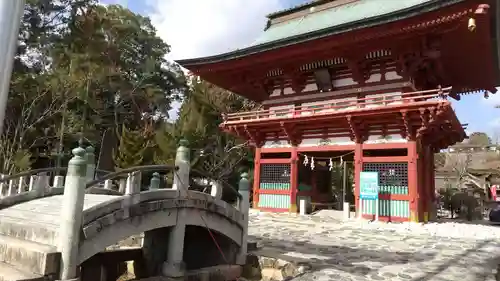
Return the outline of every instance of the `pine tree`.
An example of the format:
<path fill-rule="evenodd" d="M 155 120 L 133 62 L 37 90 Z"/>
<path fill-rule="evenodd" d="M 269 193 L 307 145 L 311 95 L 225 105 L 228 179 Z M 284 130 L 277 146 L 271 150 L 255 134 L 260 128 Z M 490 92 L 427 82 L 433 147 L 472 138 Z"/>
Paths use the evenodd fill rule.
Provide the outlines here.
<path fill-rule="evenodd" d="M 140 130 L 131 130 L 123 126 L 120 138 L 120 142 L 117 151 L 114 152 L 114 160 L 116 167 L 122 169 L 146 164 L 144 162 L 145 156 L 150 152 L 148 151 L 151 147 L 151 141 L 149 136 L 144 132 Z"/>

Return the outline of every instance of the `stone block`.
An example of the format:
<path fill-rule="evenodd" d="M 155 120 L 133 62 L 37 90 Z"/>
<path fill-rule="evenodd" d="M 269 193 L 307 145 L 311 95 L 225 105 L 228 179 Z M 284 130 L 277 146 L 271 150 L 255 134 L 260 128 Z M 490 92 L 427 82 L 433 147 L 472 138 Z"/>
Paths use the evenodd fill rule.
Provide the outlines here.
<path fill-rule="evenodd" d="M 17 281 L 21 280 L 38 281 L 44 281 L 46 277 L 40 276 L 42 275 L 26 272 L 13 266 L 0 262 L 0 281 Z"/>
<path fill-rule="evenodd" d="M 56 239 L 57 234 L 55 230 L 40 224 L 36 224 L 28 222 L 19 221 L 10 221 L 6 218 L 2 217 L 0 220 L 0 235 L 8 236 L 17 238 L 23 240 L 37 242 L 43 244 L 52 245 L 56 245 Z"/>
<path fill-rule="evenodd" d="M 9 264 L 16 265 L 18 268 L 27 272 L 43 275 L 57 274 L 59 269 L 60 255 L 57 251 L 56 247 L 10 237 L 0 235 L 0 261 Z"/>

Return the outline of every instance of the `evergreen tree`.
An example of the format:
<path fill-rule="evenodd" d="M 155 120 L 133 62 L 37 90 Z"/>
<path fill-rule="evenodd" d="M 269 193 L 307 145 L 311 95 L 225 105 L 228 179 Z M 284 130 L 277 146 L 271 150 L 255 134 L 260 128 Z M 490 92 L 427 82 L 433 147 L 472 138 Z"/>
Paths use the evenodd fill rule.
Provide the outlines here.
<path fill-rule="evenodd" d="M 139 130 L 131 130 L 123 126 L 120 138 L 120 142 L 117 150 L 114 154 L 114 160 L 116 167 L 122 169 L 148 164 L 147 162 L 149 157 L 150 151 L 149 151 L 152 145 L 150 136 L 147 132 Z"/>

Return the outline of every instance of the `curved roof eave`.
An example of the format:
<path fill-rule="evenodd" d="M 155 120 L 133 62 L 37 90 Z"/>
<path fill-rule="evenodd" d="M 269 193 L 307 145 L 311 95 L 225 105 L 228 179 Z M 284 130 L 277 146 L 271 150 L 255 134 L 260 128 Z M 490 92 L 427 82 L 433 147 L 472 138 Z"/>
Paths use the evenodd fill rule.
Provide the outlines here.
<path fill-rule="evenodd" d="M 179 64 L 185 67 L 225 61 L 245 57 L 250 55 L 272 50 L 301 43 L 360 29 L 390 23 L 396 21 L 405 19 L 425 13 L 434 11 L 441 8 L 462 2 L 466 0 L 432 0 L 432 1 L 421 4 L 402 10 L 370 18 L 343 24 L 306 33 L 256 45 L 221 54 L 210 56 L 190 59 L 174 60 Z"/>

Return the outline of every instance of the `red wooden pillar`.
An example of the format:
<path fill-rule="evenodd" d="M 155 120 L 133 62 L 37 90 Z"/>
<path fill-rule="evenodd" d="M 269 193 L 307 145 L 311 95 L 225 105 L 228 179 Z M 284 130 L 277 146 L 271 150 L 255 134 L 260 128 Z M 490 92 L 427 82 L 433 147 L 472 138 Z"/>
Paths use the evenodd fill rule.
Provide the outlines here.
<path fill-rule="evenodd" d="M 417 173 L 418 169 L 418 158 L 417 143 L 414 141 L 408 141 L 408 184 L 410 204 L 410 221 L 417 222 L 419 221 L 420 212 L 420 208 L 419 204 L 420 198 L 418 187 L 418 177 Z"/>
<path fill-rule="evenodd" d="M 437 219 L 437 208 L 436 203 L 435 176 L 434 155 L 434 153 L 432 147 L 428 147 L 428 161 L 427 159 L 428 165 L 428 179 L 429 189 L 428 187 L 429 193 L 429 220 L 433 221 Z"/>
<path fill-rule="evenodd" d="M 253 208 L 258 208 L 259 197 L 260 181 L 260 173 L 261 167 L 260 163 L 261 155 L 261 148 L 256 147 L 258 148 L 255 149 L 254 168 L 253 189 Z"/>
<path fill-rule="evenodd" d="M 421 198 L 422 214 L 422 218 L 423 222 L 427 222 L 429 217 L 429 172 L 428 165 L 429 167 L 428 158 L 428 147 L 421 143 L 420 146 L 420 156 L 418 160 L 420 164 L 418 171 L 418 176 L 421 180 L 418 187 L 421 191 Z"/>
<path fill-rule="evenodd" d="M 360 143 L 356 143 L 354 154 L 354 176 L 355 188 L 354 192 L 355 198 L 355 204 L 356 212 L 361 212 L 359 201 L 360 193 L 360 173 L 362 172 L 363 168 L 363 151 L 362 144 Z"/>
<path fill-rule="evenodd" d="M 296 213 L 298 209 L 296 199 L 297 201 L 298 183 L 298 158 L 297 147 L 292 147 L 291 153 L 290 166 L 291 164 L 290 171 L 290 205 L 289 212 L 294 213 Z"/>

